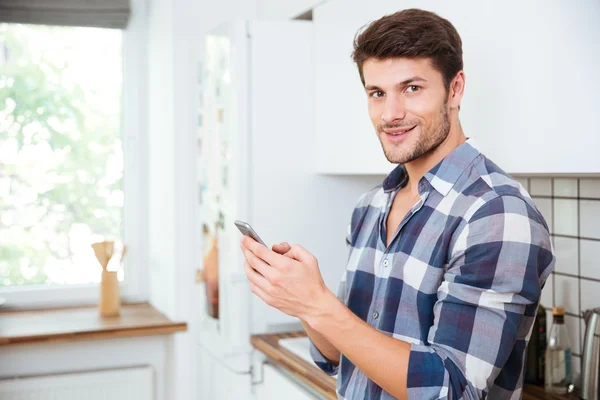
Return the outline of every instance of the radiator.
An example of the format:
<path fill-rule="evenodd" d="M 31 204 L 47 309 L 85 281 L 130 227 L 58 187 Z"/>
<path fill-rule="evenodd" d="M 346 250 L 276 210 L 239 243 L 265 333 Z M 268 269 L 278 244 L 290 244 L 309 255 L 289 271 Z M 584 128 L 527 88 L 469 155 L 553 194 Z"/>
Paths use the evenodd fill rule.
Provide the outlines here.
<path fill-rule="evenodd" d="M 0 400 L 153 400 L 153 372 L 151 366 L 98 371 L 27 377 L 0 380 Z"/>

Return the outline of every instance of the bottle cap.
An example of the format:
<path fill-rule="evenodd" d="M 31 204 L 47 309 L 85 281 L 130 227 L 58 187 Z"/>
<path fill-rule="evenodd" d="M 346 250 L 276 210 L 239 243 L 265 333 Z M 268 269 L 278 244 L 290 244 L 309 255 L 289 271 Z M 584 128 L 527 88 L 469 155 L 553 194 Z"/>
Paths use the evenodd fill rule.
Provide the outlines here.
<path fill-rule="evenodd" d="M 552 314 L 555 316 L 563 316 L 565 315 L 565 311 L 563 307 L 553 307 L 552 310 Z"/>

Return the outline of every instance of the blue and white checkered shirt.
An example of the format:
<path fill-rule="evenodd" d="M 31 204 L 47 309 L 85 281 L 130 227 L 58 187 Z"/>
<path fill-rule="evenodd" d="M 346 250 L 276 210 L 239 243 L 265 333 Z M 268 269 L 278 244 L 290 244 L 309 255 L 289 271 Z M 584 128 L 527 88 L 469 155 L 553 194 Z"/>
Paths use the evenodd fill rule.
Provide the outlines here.
<path fill-rule="evenodd" d="M 524 188 L 478 151 L 469 140 L 457 148 L 422 178 L 418 185 L 420 198 L 400 224 L 390 246 L 386 248 L 386 222 L 394 196 L 407 182 L 407 173 L 401 164 L 381 184 L 362 196 L 353 212 L 348 236 L 349 260 L 337 295 L 352 312 L 381 332 L 411 344 L 406 390 L 410 399 L 521 399 L 526 351 L 543 286 L 554 265 L 553 251 L 547 224 Z M 349 359 L 342 355 L 339 366 L 335 368 L 312 344 L 311 353 L 317 365 L 331 375 L 338 373 L 337 391 L 339 399 L 390 399 L 394 398 L 364 375 Z"/>

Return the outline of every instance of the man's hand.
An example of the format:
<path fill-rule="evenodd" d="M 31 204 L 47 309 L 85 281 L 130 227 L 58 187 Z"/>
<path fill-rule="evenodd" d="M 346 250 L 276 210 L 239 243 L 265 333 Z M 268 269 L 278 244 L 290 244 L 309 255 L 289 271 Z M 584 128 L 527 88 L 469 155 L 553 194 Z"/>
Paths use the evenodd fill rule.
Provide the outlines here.
<path fill-rule="evenodd" d="M 301 322 L 312 343 L 316 346 L 323 356 L 331 362 L 335 366 L 339 365 L 341 355 L 338 349 L 333 346 L 326 338 L 315 330 L 304 320 L 300 319 Z M 286 241 L 279 244 L 273 245 L 272 250 L 277 253 L 292 258 L 291 254 L 289 253 L 292 248 Z"/>
<path fill-rule="evenodd" d="M 301 246 L 297 245 L 291 247 L 286 243 L 273 246 L 273 251 L 253 240 L 244 236 L 241 242 L 241 248 L 246 259 L 244 267 L 253 292 L 269 305 L 289 315 L 300 318 L 308 322 L 324 314 L 322 305 L 327 304 L 322 300 L 332 294 L 324 284 L 316 258 Z"/>

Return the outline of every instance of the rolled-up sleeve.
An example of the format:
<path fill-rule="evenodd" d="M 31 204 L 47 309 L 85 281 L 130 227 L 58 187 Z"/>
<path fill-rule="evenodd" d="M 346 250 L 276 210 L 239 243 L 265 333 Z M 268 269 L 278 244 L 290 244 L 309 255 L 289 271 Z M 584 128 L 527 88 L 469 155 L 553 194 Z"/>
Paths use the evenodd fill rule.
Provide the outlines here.
<path fill-rule="evenodd" d="M 480 399 L 486 396 L 503 368 L 508 365 L 522 368 L 525 347 L 530 334 L 542 287 L 554 264 L 551 241 L 546 224 L 538 211 L 523 199 L 509 195 L 495 197 L 476 206 L 454 237 L 443 281 L 438 289 L 434 312 L 434 322 L 429 332 L 427 344 L 412 344 L 407 374 L 407 391 L 409 399 Z"/>
<path fill-rule="evenodd" d="M 337 375 L 339 370 L 339 364 L 335 365 L 324 356 L 312 342 L 310 344 L 310 353 L 313 360 L 318 367 L 327 374 L 331 376 Z"/>
<path fill-rule="evenodd" d="M 323 355 L 315 345 L 311 341 L 310 346 L 310 353 L 313 360 L 317 366 L 327 374 L 331 376 L 337 375 L 339 370 L 339 359 L 337 365 L 335 365 Z M 344 304 L 346 300 L 346 271 L 344 271 L 338 289 L 337 296 Z M 352 250 L 353 240 L 353 225 L 352 223 L 348 225 L 346 239 L 346 243 L 349 254 Z M 353 214 L 353 222 L 357 213 L 356 208 Z"/>
<path fill-rule="evenodd" d="M 337 365 L 328 360 L 311 341 L 310 346 L 310 353 L 312 358 L 316 365 L 328 375 L 333 376 L 338 374 L 339 366 L 339 359 Z M 342 278 L 338 291 L 338 298 L 343 301 L 345 297 L 345 290 L 346 286 L 345 273 L 344 274 L 344 278 Z"/>

